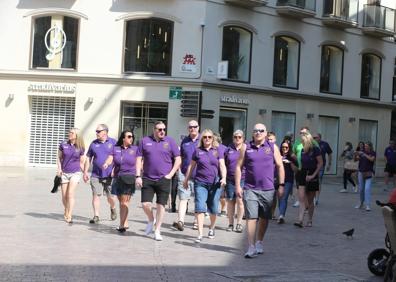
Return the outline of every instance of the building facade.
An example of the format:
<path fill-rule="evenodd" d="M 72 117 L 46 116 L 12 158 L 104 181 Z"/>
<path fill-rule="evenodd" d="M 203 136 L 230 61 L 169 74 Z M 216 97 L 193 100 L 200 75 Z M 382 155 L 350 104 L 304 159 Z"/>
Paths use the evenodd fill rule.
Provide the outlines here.
<path fill-rule="evenodd" d="M 158 119 L 166 121 L 169 134 L 178 140 L 186 134 L 186 123 L 197 112 L 186 108 L 186 97 L 201 97 L 199 103 L 206 114 L 201 115 L 201 128 L 210 128 L 221 133 L 225 144 L 230 142 L 233 130 L 243 129 L 249 138 L 250 130 L 255 123 L 262 122 L 281 139 L 288 132 L 296 133 L 301 126 L 309 126 L 313 132 L 320 132 L 333 148 L 333 166 L 328 174 L 342 174 L 342 164 L 338 159 L 346 140 L 356 144 L 361 140 L 373 142 L 378 154 L 376 166 L 377 174 L 381 176 L 384 166 L 383 151 L 389 140 L 393 109 L 396 48 L 394 41 L 396 4 L 392 1 L 322 0 L 315 1 L 305 0 L 186 0 L 166 1 L 116 0 L 96 1 L 78 0 L 56 1 L 25 0 L 0 2 L 0 35 L 0 87 L 3 99 L 0 114 L 4 136 L 0 150 L 0 165 L 31 166 L 54 166 L 56 159 L 57 146 L 72 125 L 82 129 L 86 143 L 95 138 L 94 130 L 99 123 L 109 124 L 110 135 L 116 137 L 124 128 L 133 128 L 138 138 L 151 132 L 151 126 Z"/>

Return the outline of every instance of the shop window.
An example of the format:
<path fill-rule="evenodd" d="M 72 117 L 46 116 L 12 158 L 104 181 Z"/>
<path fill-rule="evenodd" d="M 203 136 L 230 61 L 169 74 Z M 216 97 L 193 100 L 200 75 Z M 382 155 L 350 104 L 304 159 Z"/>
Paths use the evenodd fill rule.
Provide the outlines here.
<path fill-rule="evenodd" d="M 361 98 L 375 99 L 380 100 L 381 80 L 381 66 L 382 62 L 380 57 L 376 55 L 372 54 L 362 54 L 362 61 L 361 84 Z"/>
<path fill-rule="evenodd" d="M 124 72 L 139 72 L 163 75 L 171 75 L 171 59 L 173 35 L 173 22 L 167 20 L 155 18 L 151 18 L 149 19 L 143 19 L 131 20 L 126 23 L 126 36 L 125 43 L 124 66 Z"/>
<path fill-rule="evenodd" d="M 342 94 L 343 67 L 343 58 L 344 54 L 343 50 L 337 47 L 333 46 L 323 46 L 322 49 L 321 65 L 320 90 L 322 92 L 337 94 Z"/>
<path fill-rule="evenodd" d="M 39 17 L 34 19 L 33 38 L 32 68 L 64 69 L 76 69 L 78 38 L 79 20 L 75 18 L 58 15 L 50 16 Z"/>
<path fill-rule="evenodd" d="M 233 142 L 233 135 L 234 131 L 239 129 L 246 133 L 247 109 L 236 108 L 220 107 L 219 126 L 219 132 L 222 137 L 222 143 L 227 146 Z M 249 140 L 250 136 L 244 136 Z"/>
<path fill-rule="evenodd" d="M 300 44 L 299 41 L 289 37 L 279 36 L 275 38 L 274 70 L 273 79 L 273 85 L 279 87 L 284 87 L 298 89 L 299 71 Z"/>
<path fill-rule="evenodd" d="M 338 152 L 339 127 L 339 117 L 323 116 L 319 116 L 319 122 L 317 132 L 321 134 L 322 140 L 327 142 L 330 146 L 333 152 L 332 155 L 332 159 L 331 166 L 329 170 L 325 169 L 325 174 L 337 174 L 337 167 L 338 161 L 337 159 L 338 157 L 336 152 Z M 329 156 L 326 154 L 327 161 L 326 166 L 328 166 L 329 162 Z"/>
<path fill-rule="evenodd" d="M 222 56 L 222 60 L 228 61 L 228 79 L 231 80 L 245 82 L 250 82 L 250 69 L 251 53 L 252 37 L 252 33 L 249 31 L 240 27 L 232 26 L 226 26 L 223 30 L 223 41 Z"/>
<path fill-rule="evenodd" d="M 290 136 L 294 136 L 295 128 L 295 122 L 296 118 L 295 113 L 273 111 L 272 114 L 271 125 L 271 131 L 275 132 L 277 141 L 277 145 L 280 146 L 283 140 L 286 135 Z"/>
<path fill-rule="evenodd" d="M 373 145 L 373 149 L 376 150 L 377 139 L 378 125 L 378 121 L 360 119 L 359 122 L 359 141 L 361 141 L 365 142 L 370 141 Z"/>

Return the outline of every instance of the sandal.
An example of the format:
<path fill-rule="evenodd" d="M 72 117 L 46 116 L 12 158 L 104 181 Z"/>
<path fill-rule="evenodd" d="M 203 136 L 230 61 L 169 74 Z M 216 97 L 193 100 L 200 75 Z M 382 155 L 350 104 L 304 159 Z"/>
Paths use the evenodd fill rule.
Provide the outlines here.
<path fill-rule="evenodd" d="M 312 221 L 307 221 L 306 225 L 304 226 L 307 227 L 312 227 Z"/>
<path fill-rule="evenodd" d="M 122 233 L 126 232 L 126 228 L 124 227 L 117 227 L 116 230 L 121 233 Z"/>
<path fill-rule="evenodd" d="M 300 221 L 298 221 L 294 223 L 294 226 L 301 228 L 303 228 L 303 223 Z"/>
<path fill-rule="evenodd" d="M 198 224 L 195 222 L 194 221 L 192 229 L 194 230 L 198 230 Z"/>

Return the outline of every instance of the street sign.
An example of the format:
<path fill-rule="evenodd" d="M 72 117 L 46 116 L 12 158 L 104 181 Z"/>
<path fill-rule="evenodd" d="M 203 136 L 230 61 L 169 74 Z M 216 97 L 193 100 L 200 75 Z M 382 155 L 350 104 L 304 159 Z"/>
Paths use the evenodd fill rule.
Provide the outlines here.
<path fill-rule="evenodd" d="M 171 86 L 169 90 L 169 99 L 176 99 L 180 100 L 181 99 L 182 91 L 182 87 L 176 86 Z"/>
<path fill-rule="evenodd" d="M 181 110 L 180 115 L 183 117 L 198 117 L 200 105 L 200 102 L 201 92 L 197 91 L 182 91 L 181 98 Z"/>
<path fill-rule="evenodd" d="M 200 112 L 200 116 L 201 118 L 212 119 L 214 118 L 215 111 L 214 110 L 210 110 L 202 109 Z"/>

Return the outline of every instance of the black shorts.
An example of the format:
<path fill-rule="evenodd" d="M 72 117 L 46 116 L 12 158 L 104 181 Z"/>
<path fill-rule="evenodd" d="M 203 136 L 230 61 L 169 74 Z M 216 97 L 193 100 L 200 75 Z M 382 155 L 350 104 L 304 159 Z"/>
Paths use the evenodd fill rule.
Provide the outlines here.
<path fill-rule="evenodd" d="M 124 176 L 119 176 L 115 178 L 114 179 L 112 185 L 112 194 L 114 194 L 118 196 L 123 195 L 133 195 L 135 192 L 135 176 L 131 175 L 126 175 Z"/>
<path fill-rule="evenodd" d="M 156 204 L 160 204 L 165 206 L 168 200 L 170 192 L 171 186 L 171 180 L 164 177 L 163 177 L 157 181 L 155 181 L 145 178 L 143 178 L 143 184 L 141 194 L 141 201 L 142 203 L 147 202 L 152 202 L 153 198 L 155 193 L 156 197 Z"/>
<path fill-rule="evenodd" d="M 309 182 L 306 181 L 306 177 L 307 175 L 311 175 L 314 171 L 314 170 L 311 171 L 304 169 L 300 170 L 296 173 L 296 181 L 298 184 L 298 186 L 305 186 L 306 190 L 310 192 L 319 190 L 319 177 L 317 174 L 314 179 L 313 179 Z"/>
<path fill-rule="evenodd" d="M 387 163 L 385 167 L 384 172 L 387 172 L 389 176 L 394 176 L 392 175 L 396 174 L 396 165 L 392 165 Z"/>

